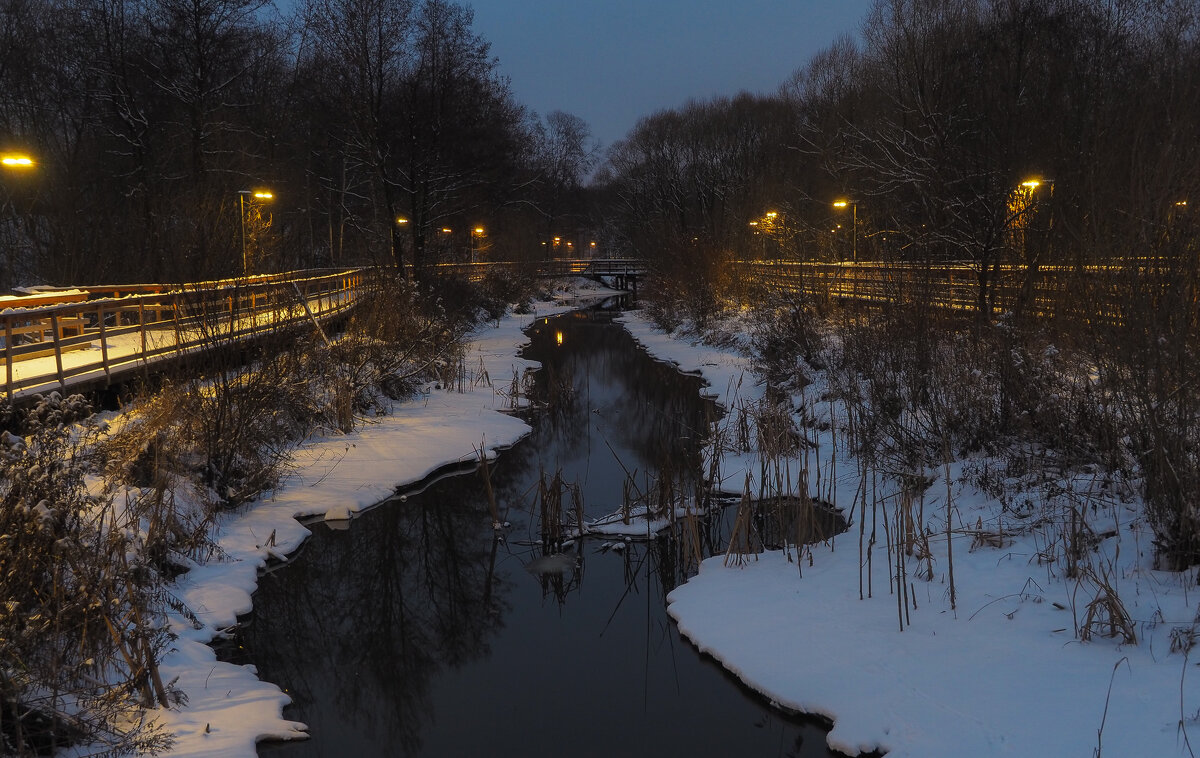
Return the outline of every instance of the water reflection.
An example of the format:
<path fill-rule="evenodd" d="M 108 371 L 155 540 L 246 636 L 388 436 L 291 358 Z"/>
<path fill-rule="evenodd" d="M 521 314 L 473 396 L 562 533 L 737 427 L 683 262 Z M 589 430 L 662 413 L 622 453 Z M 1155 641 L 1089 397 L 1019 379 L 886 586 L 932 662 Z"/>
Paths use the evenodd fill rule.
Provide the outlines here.
<path fill-rule="evenodd" d="M 563 317 L 536 324 L 527 354 L 547 366 L 536 382 L 543 399 L 559 393 L 558 402 L 536 416 L 532 435 L 500 457 L 492 469 L 492 483 L 509 528 L 495 534 L 478 473 L 451 477 L 370 512 L 341 532 L 316 523 L 313 537 L 289 567 L 262 577 L 253 616 L 240 635 L 244 660 L 257 664 L 261 677 L 281 684 L 295 699 L 287 715 L 310 725 L 311 741 L 260 746 L 260 751 L 300 756 L 627 755 L 709 755 L 826 756 L 823 729 L 772 710 L 680 638 L 664 611 L 666 594 L 689 572 L 697 538 L 705 555 L 722 550 L 727 526 L 718 516 L 699 521 L 693 538 L 638 541 L 578 539 L 561 555 L 545 555 L 533 504 L 536 485 L 548 471 L 580 486 L 589 519 L 617 509 L 627 472 L 646 479 L 664 470 L 684 482 L 695 474 L 703 430 L 713 409 L 699 397 L 697 380 L 647 359 L 624 331 L 599 317 Z"/>

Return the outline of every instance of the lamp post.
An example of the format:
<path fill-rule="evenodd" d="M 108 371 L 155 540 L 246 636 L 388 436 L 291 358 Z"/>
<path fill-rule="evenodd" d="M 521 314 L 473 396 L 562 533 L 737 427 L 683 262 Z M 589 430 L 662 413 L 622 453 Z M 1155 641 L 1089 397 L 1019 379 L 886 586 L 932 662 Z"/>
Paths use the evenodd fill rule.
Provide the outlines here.
<path fill-rule="evenodd" d="M 273 199 L 273 194 L 265 190 L 239 190 L 239 213 L 241 228 L 242 258 L 242 273 L 245 277 L 248 273 L 247 241 L 245 217 L 245 204 L 248 197 L 261 202 L 269 201 Z"/>
<path fill-rule="evenodd" d="M 0 187 L 4 191 L 2 201 L 0 205 L 0 223 L 7 223 L 7 207 L 11 205 L 14 236 L 14 251 L 5 251 L 5 268 L 12 272 L 13 258 L 17 257 L 17 250 L 20 246 L 19 240 L 20 236 L 19 231 L 21 216 L 18 210 L 14 191 L 8 187 Z M 7 173 L 15 175 L 33 171 L 36 167 L 36 161 L 26 153 L 4 152 L 0 154 L 0 167 Z M 7 280 L 10 276 L 6 273 L 0 275 L 0 287 L 6 288 L 14 283 Z M 29 200 L 29 213 L 32 214 L 33 200 Z"/>
<path fill-rule="evenodd" d="M 471 236 L 471 244 L 470 257 L 471 263 L 475 263 L 477 255 L 477 240 L 481 238 L 485 234 L 485 230 L 482 226 L 473 228 Z"/>
<path fill-rule="evenodd" d="M 852 213 L 852 262 L 857 262 L 857 205 L 856 201 L 852 201 L 844 200 L 838 200 L 833 203 L 833 207 L 844 210 L 847 206 L 851 207 Z"/>

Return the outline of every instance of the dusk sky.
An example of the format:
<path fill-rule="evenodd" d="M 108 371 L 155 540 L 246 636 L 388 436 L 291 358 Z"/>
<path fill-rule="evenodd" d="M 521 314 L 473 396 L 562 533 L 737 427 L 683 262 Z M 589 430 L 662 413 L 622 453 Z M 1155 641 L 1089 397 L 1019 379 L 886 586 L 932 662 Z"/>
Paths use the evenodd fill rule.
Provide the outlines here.
<path fill-rule="evenodd" d="M 696 99 L 747 92 L 771 93 L 798 67 L 844 32 L 856 36 L 872 0 L 525 0 L 474 0 L 475 31 L 490 41 L 503 73 L 510 77 L 516 99 L 542 116 L 557 109 L 582 117 L 605 148 L 626 135 L 640 117 Z"/>

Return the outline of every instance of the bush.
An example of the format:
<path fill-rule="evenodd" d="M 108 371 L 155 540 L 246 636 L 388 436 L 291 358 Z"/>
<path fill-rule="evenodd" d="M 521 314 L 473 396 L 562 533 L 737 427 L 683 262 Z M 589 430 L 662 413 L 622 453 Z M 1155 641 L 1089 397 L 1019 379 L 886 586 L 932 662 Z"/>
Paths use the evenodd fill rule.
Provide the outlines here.
<path fill-rule="evenodd" d="M 95 429 L 74 429 L 55 423 L 24 439 L 6 432 L 0 436 L 0 601 L 6 610 L 0 616 L 0 636 L 5 654 L 0 662 L 0 730 L 5 754 L 28 755 L 70 742 L 100 744 L 112 751 L 149 751 L 166 747 L 169 738 L 147 725 L 127 717 L 139 707 L 169 704 L 172 696 L 157 675 L 157 658 L 166 642 L 166 633 L 149 622 L 162 597 L 160 576 L 146 560 L 137 520 L 109 498 L 89 494 L 83 479 L 88 470 L 84 455 Z M 40 426 L 54 419 L 45 415 L 28 423 Z"/>

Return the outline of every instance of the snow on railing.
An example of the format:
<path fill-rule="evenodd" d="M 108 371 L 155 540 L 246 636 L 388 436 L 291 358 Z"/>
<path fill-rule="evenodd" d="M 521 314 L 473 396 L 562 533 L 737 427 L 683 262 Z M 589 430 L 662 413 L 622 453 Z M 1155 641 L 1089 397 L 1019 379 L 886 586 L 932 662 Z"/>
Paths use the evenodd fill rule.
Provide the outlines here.
<path fill-rule="evenodd" d="M 356 305 L 370 279 L 370 269 L 306 271 L 194 283 L 175 287 L 153 284 L 80 287 L 57 291 L 42 289 L 33 295 L 0 298 L 0 349 L 3 355 L 6 400 L 95 381 L 109 383 L 117 376 L 155 362 L 204 351 L 232 341 L 248 340 L 314 320 L 325 321 Z"/>

